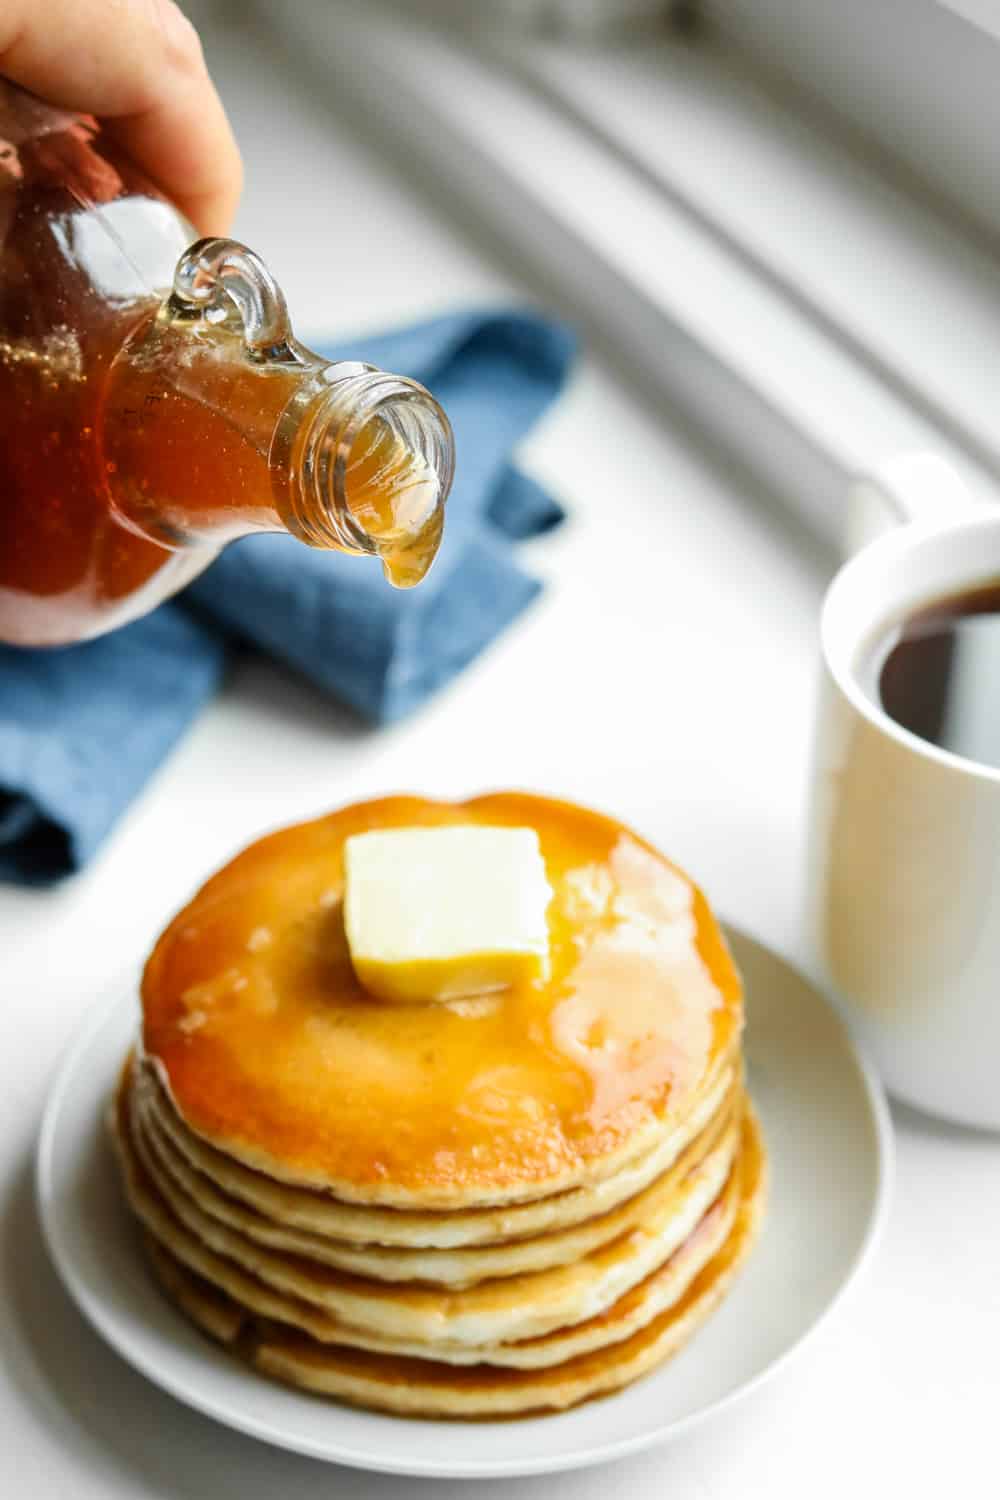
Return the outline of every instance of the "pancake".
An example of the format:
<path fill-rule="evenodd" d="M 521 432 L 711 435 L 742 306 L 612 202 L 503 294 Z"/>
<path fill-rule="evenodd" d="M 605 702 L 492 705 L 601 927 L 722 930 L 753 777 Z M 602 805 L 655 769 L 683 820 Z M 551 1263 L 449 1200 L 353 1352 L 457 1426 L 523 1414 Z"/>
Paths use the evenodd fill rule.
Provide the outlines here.
<path fill-rule="evenodd" d="M 600 1314 L 667 1260 L 697 1227 L 729 1178 L 739 1141 L 739 1124 L 725 1128 L 720 1139 L 677 1185 L 669 1181 L 632 1230 L 567 1266 L 488 1280 L 463 1290 L 414 1284 L 388 1284 L 341 1272 L 307 1259 L 266 1250 L 207 1216 L 163 1177 L 155 1181 L 143 1141 L 132 1134 L 127 1106 L 128 1078 L 126 1074 L 117 1116 L 117 1129 L 131 1205 L 143 1224 L 179 1259 L 229 1292 L 238 1286 L 230 1270 L 235 1266 L 279 1296 L 268 1305 L 276 1309 L 282 1296 L 320 1311 L 340 1327 L 430 1345 L 440 1342 L 479 1346 L 531 1338 Z"/>
<path fill-rule="evenodd" d="M 420 1358 L 461 1366 L 481 1364 L 522 1369 L 542 1368 L 627 1338 L 680 1299 L 698 1272 L 721 1248 L 734 1227 L 740 1203 L 739 1175 L 733 1172 L 721 1194 L 696 1229 L 666 1262 L 605 1312 L 574 1326 L 521 1342 L 474 1347 L 440 1343 L 431 1350 L 421 1344 L 313 1322 L 313 1310 L 286 1302 L 284 1322 L 289 1328 L 310 1329 L 320 1343 L 350 1342 L 350 1346 L 399 1357 Z M 239 1288 L 239 1299 L 221 1290 L 218 1281 L 195 1274 L 148 1232 L 145 1237 L 150 1255 L 173 1267 L 192 1288 L 200 1288 L 208 1304 L 219 1312 L 217 1330 L 207 1329 L 222 1342 L 231 1342 L 253 1322 L 257 1298 L 263 1296 L 261 1318 L 274 1320 L 277 1305 L 272 1295 L 242 1275 Z"/>
<path fill-rule="evenodd" d="M 169 1142 L 192 1168 L 228 1198 L 246 1205 L 259 1217 L 305 1234 L 352 1244 L 447 1249 L 515 1241 L 565 1229 L 602 1216 L 641 1191 L 666 1170 L 714 1118 L 738 1074 L 738 1063 L 727 1067 L 682 1123 L 651 1151 L 630 1161 L 604 1182 L 533 1202 L 493 1208 L 421 1212 L 341 1203 L 327 1193 L 278 1182 L 224 1155 L 186 1129 L 149 1066 L 138 1069 L 137 1081 L 143 1112 L 154 1138 Z"/>
<path fill-rule="evenodd" d="M 748 1105 L 743 1121 L 741 1147 L 732 1181 L 736 1200 L 730 1229 L 719 1246 L 670 1303 L 636 1327 L 630 1322 L 650 1282 L 633 1291 L 605 1314 L 605 1321 L 622 1335 L 554 1364 L 530 1369 L 499 1367 L 492 1363 L 460 1368 L 437 1359 L 409 1358 L 318 1342 L 279 1323 L 247 1317 L 235 1301 L 185 1267 L 155 1240 L 148 1242 L 151 1259 L 167 1294 L 201 1329 L 223 1342 L 234 1343 L 263 1372 L 285 1383 L 366 1407 L 411 1416 L 494 1417 L 565 1408 L 598 1395 L 607 1394 L 644 1375 L 677 1352 L 718 1305 L 750 1251 L 760 1226 L 766 1192 L 766 1165 L 757 1122 Z"/>
<path fill-rule="evenodd" d="M 728 1069 L 743 1024 L 740 983 L 717 924 L 699 890 L 651 845 L 609 818 L 545 798 L 503 793 L 458 804 L 400 797 L 362 804 L 260 840 L 212 878 L 160 936 L 142 977 L 143 1045 L 188 1131 L 243 1165 L 280 1182 L 327 1191 L 342 1202 L 421 1211 L 466 1209 L 526 1203 L 606 1182 L 674 1136 Z M 520 983 L 503 994 L 446 1003 L 390 1007 L 367 995 L 353 975 L 342 920 L 344 839 L 367 829 L 452 824 L 528 826 L 537 830 L 553 897 L 549 910 L 550 978 Z"/>
<path fill-rule="evenodd" d="M 656 1272 L 626 1294 L 613 1308 L 571 1327 L 516 1343 L 494 1343 L 477 1347 L 441 1341 L 430 1345 L 355 1328 L 301 1300 L 273 1289 L 238 1265 L 204 1246 L 172 1213 L 146 1172 L 129 1136 L 127 1112 L 121 1099 L 109 1116 L 114 1141 L 122 1163 L 128 1197 L 149 1238 L 176 1264 L 184 1267 L 196 1284 L 216 1290 L 219 1309 L 239 1307 L 243 1314 L 301 1329 L 321 1343 L 345 1343 L 380 1352 L 427 1356 L 457 1364 L 480 1363 L 529 1367 L 541 1366 L 627 1335 L 676 1298 L 729 1232 L 739 1200 L 737 1171 L 731 1172 L 723 1190 L 691 1234 Z"/>
<path fill-rule="evenodd" d="M 656 1181 L 609 1212 L 572 1227 L 523 1240 L 482 1247 L 429 1250 L 347 1244 L 328 1237 L 285 1227 L 221 1192 L 206 1174 L 194 1169 L 143 1104 L 134 1085 L 131 1091 L 131 1127 L 142 1148 L 143 1163 L 179 1218 L 185 1217 L 174 1201 L 175 1194 L 221 1224 L 264 1247 L 317 1261 L 327 1266 L 384 1281 L 423 1282 L 460 1288 L 491 1278 L 567 1265 L 636 1227 L 720 1139 L 732 1119 L 741 1090 L 733 1084 L 712 1120 Z"/>
<path fill-rule="evenodd" d="M 163 1290 L 196 1325 L 271 1377 L 322 1395 L 409 1415 L 476 1417 L 560 1409 L 625 1385 L 677 1351 L 724 1295 L 758 1231 L 767 1170 L 759 1130 L 742 1083 L 742 988 L 720 931 L 700 891 L 644 840 L 610 819 L 551 799 L 506 793 L 454 804 L 400 796 L 362 804 L 261 839 L 214 876 L 162 933 L 143 972 L 141 1043 L 125 1067 L 110 1118 L 127 1197 Z M 366 993 L 354 974 L 343 923 L 343 843 L 369 829 L 470 825 L 534 829 L 550 887 L 548 969 L 496 993 L 397 1006 Z"/>

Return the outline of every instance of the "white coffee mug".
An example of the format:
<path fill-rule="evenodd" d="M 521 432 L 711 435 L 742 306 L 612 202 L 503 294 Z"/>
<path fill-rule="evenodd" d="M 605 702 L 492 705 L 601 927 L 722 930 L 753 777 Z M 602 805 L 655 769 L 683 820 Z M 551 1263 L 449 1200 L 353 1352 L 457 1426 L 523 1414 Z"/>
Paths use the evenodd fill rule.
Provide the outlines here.
<path fill-rule="evenodd" d="M 937 748 L 888 718 L 864 678 L 874 645 L 893 624 L 934 599 L 1000 578 L 1000 512 L 968 501 L 945 466 L 932 456 L 916 455 L 901 460 L 856 488 L 851 540 L 868 543 L 839 571 L 826 596 L 821 623 L 822 680 L 814 749 L 807 873 L 807 931 L 814 964 L 876 1062 L 891 1093 L 925 1110 L 975 1127 L 1000 1128 L 1000 771 Z M 874 541 L 866 540 L 893 520 L 905 521 Z M 987 685 L 1000 705 L 1000 682 Z"/>

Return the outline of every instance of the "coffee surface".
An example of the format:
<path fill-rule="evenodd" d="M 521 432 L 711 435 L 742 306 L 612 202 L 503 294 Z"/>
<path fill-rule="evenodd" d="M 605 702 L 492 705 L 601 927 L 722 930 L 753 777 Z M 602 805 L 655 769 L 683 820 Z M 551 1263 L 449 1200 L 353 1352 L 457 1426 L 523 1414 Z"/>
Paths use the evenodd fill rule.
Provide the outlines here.
<path fill-rule="evenodd" d="M 873 662 L 878 701 L 891 719 L 927 742 L 974 761 L 1000 768 L 1000 579 L 992 579 L 960 593 L 941 597 L 915 612 L 880 640 Z"/>

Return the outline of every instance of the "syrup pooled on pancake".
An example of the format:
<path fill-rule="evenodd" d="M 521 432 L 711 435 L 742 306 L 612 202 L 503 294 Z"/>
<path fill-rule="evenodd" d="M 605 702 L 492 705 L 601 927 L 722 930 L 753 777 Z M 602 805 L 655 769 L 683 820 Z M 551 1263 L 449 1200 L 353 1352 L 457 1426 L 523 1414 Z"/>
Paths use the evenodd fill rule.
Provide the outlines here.
<path fill-rule="evenodd" d="M 364 804 L 261 840 L 213 878 L 166 930 L 148 963 L 143 985 L 144 1049 L 156 1061 L 179 1114 L 194 1132 L 236 1158 L 279 1179 L 327 1189 L 344 1199 L 406 1207 L 451 1207 L 525 1200 L 601 1180 L 671 1129 L 711 1084 L 738 1038 L 742 1018 L 740 984 L 716 924 L 698 890 L 663 857 L 611 819 L 544 798 L 507 794 L 456 804 L 397 798 Z M 549 908 L 551 975 L 497 994 L 446 1004 L 389 1007 L 364 992 L 353 973 L 342 922 L 344 838 L 370 828 L 478 824 L 535 828 L 554 895 Z"/>

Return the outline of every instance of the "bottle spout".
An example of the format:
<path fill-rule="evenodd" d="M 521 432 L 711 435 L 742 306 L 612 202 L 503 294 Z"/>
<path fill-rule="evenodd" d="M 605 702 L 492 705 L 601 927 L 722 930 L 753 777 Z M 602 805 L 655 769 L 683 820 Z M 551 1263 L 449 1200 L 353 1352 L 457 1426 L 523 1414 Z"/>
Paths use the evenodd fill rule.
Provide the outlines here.
<path fill-rule="evenodd" d="M 418 583 L 426 574 L 438 550 L 442 535 L 445 504 L 451 483 L 454 463 L 451 431 L 443 412 L 427 391 L 414 382 L 379 374 L 352 410 L 352 417 L 339 434 L 334 479 L 339 498 L 370 549 L 380 557 L 387 580 L 403 589 Z"/>
<path fill-rule="evenodd" d="M 448 418 L 429 392 L 418 383 L 363 365 L 343 362 L 326 366 L 292 443 L 293 508 L 300 536 L 313 543 L 380 557 L 386 578 L 396 587 L 409 588 L 424 578 L 440 546 L 445 509 L 454 471 L 454 442 Z"/>

